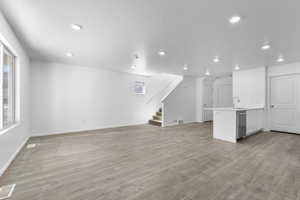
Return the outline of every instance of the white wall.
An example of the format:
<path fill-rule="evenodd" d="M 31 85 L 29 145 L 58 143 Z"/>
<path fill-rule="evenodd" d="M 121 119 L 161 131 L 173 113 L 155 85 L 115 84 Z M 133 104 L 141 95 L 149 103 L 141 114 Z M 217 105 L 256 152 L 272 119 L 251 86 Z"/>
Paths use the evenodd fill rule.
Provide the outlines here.
<path fill-rule="evenodd" d="M 300 63 L 298 62 L 299 63 L 294 63 L 281 65 L 268 67 L 268 75 L 269 77 L 272 76 L 286 75 L 291 74 L 300 74 Z"/>
<path fill-rule="evenodd" d="M 163 101 L 163 125 L 166 126 L 173 125 L 178 123 L 178 120 L 183 120 L 184 123 L 196 122 L 196 78 L 192 77 L 184 77 L 183 81 L 179 84 L 177 88 Z"/>
<path fill-rule="evenodd" d="M 0 41 L 10 48 L 17 57 L 17 72 L 16 76 L 17 80 L 16 86 L 17 92 L 17 114 L 19 119 L 19 123 L 16 126 L 5 132 L 0 132 L 0 177 L 18 152 L 22 146 L 27 140 L 30 135 L 30 106 L 29 108 L 30 100 L 29 102 L 30 94 L 30 86 L 29 81 L 30 77 L 29 60 L 25 52 L 18 41 L 14 34 L 10 28 L 2 14 L 0 13 Z"/>
<path fill-rule="evenodd" d="M 152 76 L 149 82 L 147 93 L 147 99 L 148 97 L 147 103 L 152 102 L 161 102 L 178 86 L 181 81 L 182 83 L 183 77 L 181 76 L 169 74 L 158 74 L 153 76 Z M 158 105 L 157 109 L 161 107 L 161 103 L 156 105 Z"/>
<path fill-rule="evenodd" d="M 60 133 L 103 128 L 147 123 L 156 110 L 161 100 L 155 96 L 163 96 L 160 91 L 167 87 L 177 76 L 173 75 L 162 75 L 150 77 L 110 71 L 101 69 L 52 63 L 40 62 L 32 62 L 32 129 L 33 135 L 40 135 Z M 134 94 L 133 87 L 135 81 L 144 81 L 146 84 L 146 95 L 138 95 Z"/>
<path fill-rule="evenodd" d="M 243 108 L 252 107 L 263 107 L 265 106 L 266 98 L 266 68 L 264 67 L 260 67 L 262 68 L 257 68 L 253 69 L 237 71 L 233 72 L 233 93 L 234 103 L 235 107 Z M 239 98 L 239 103 L 238 101 Z"/>
<path fill-rule="evenodd" d="M 210 110 L 204 110 L 204 107 L 231 107 L 233 106 L 232 95 L 232 77 L 230 76 L 226 76 L 222 77 L 215 78 L 211 77 L 201 77 L 196 79 L 196 121 L 199 122 L 208 121 L 213 120 L 213 112 Z"/>
<path fill-rule="evenodd" d="M 224 77 L 219 77 L 214 80 L 213 85 L 213 107 L 233 107 L 233 91 L 232 86 L 233 88 L 232 82 L 232 78 L 231 76 L 228 76 Z"/>

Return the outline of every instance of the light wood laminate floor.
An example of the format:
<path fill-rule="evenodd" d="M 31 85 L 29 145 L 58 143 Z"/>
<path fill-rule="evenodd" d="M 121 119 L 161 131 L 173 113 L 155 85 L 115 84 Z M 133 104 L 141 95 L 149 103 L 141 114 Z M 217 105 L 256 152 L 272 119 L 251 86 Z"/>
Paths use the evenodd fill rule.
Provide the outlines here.
<path fill-rule="evenodd" d="M 16 188 L 11 200 L 226 200 L 300 200 L 300 135 L 264 132 L 240 141 L 237 145 L 212 139 L 212 125 L 208 123 L 194 123 L 174 127 L 162 128 L 149 125 L 110 129 L 55 136 L 38 137 L 30 139 L 29 143 L 38 143 L 37 147 L 33 149 L 23 149 L 4 175 L 0 179 L 0 185 L 16 183 Z"/>

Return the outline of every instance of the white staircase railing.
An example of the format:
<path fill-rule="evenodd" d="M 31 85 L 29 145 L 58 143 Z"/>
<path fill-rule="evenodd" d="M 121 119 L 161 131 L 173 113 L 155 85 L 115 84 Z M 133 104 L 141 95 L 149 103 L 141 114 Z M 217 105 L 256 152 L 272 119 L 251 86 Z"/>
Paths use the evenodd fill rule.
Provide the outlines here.
<path fill-rule="evenodd" d="M 170 89 L 166 92 L 166 94 L 161 98 L 161 102 L 163 102 L 174 90 L 178 85 L 182 82 L 183 78 L 184 77 L 180 76 L 179 77 L 173 80 L 170 84 L 168 88 Z"/>
<path fill-rule="evenodd" d="M 154 100 L 159 99 L 161 103 L 171 92 L 172 92 L 183 79 L 183 77 L 182 76 L 178 76 L 165 87 L 156 93 L 150 98 L 149 99 L 146 103 L 148 104 Z"/>

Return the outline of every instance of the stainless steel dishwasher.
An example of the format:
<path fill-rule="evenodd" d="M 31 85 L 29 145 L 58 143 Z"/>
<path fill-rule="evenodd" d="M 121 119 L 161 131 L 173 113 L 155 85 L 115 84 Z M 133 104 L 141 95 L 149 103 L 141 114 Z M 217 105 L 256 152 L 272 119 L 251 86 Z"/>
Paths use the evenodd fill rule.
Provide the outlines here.
<path fill-rule="evenodd" d="M 246 137 L 247 119 L 247 114 L 245 110 L 241 111 L 237 111 L 236 113 L 237 117 L 236 115 L 237 121 L 236 119 L 237 131 L 237 139 L 240 139 Z"/>

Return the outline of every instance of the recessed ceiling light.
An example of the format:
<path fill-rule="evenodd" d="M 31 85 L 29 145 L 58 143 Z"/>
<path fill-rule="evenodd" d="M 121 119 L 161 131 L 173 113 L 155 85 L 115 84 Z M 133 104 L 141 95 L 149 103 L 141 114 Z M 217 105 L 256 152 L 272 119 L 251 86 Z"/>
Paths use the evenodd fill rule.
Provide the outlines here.
<path fill-rule="evenodd" d="M 67 52 L 65 55 L 68 57 L 73 57 L 75 55 L 71 52 Z"/>
<path fill-rule="evenodd" d="M 160 51 L 157 53 L 161 56 L 165 56 L 166 54 L 166 52 L 164 51 Z"/>
<path fill-rule="evenodd" d="M 137 67 L 134 65 L 132 65 L 131 68 L 134 69 Z"/>
<path fill-rule="evenodd" d="M 272 47 L 268 44 L 265 44 L 260 48 L 263 50 L 268 50 Z"/>
<path fill-rule="evenodd" d="M 183 70 L 187 71 L 188 69 L 187 65 L 186 64 L 183 68 Z"/>
<path fill-rule="evenodd" d="M 82 29 L 82 26 L 78 24 L 71 24 L 70 26 L 74 31 L 78 31 Z"/>
<path fill-rule="evenodd" d="M 240 69 L 239 65 L 236 65 L 234 69 L 236 70 L 240 70 Z"/>
<path fill-rule="evenodd" d="M 280 62 L 278 63 L 284 62 L 284 58 L 281 56 L 279 56 L 277 60 L 277 62 Z"/>
<path fill-rule="evenodd" d="M 217 63 L 220 62 L 219 58 L 217 57 L 216 56 L 213 60 L 213 62 Z"/>
<path fill-rule="evenodd" d="M 241 17 L 237 15 L 230 17 L 229 20 L 230 23 L 233 24 L 239 23 L 241 19 Z"/>
<path fill-rule="evenodd" d="M 205 74 L 206 76 L 210 76 L 210 74 L 209 70 L 206 70 Z"/>

